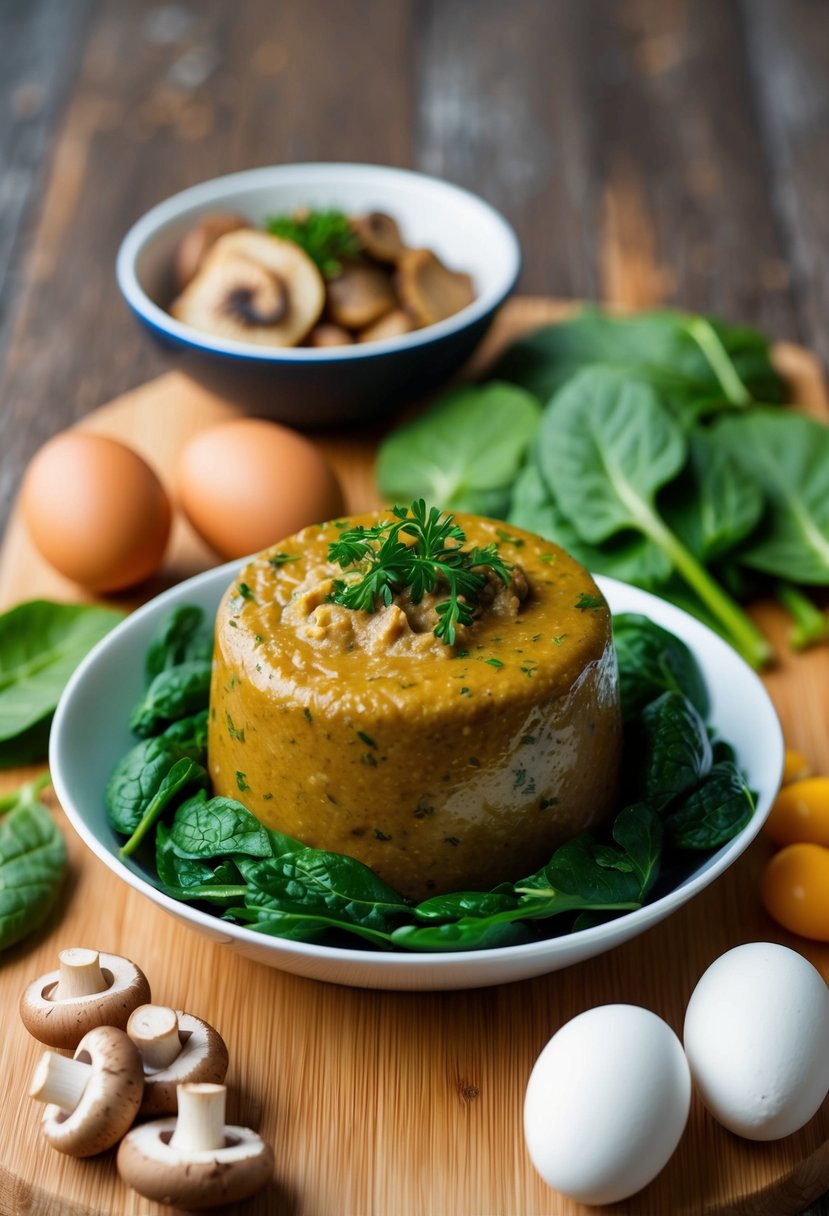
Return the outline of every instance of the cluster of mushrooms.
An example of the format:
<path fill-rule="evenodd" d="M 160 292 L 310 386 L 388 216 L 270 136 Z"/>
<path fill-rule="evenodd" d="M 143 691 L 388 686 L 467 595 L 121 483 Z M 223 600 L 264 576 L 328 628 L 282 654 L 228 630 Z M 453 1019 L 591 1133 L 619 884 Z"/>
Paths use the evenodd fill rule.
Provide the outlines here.
<path fill-rule="evenodd" d="M 58 969 L 34 981 L 21 996 L 20 1015 L 29 1033 L 49 1047 L 36 1066 L 29 1094 L 46 1105 L 42 1123 L 43 1134 L 54 1148 L 71 1156 L 86 1157 L 105 1151 L 120 1141 L 116 1165 L 123 1180 L 146 1198 L 194 1211 L 246 1199 L 271 1179 L 274 1161 L 272 1149 L 251 1129 L 225 1125 L 227 1048 L 216 1030 L 201 1019 L 183 1011 L 151 1004 L 150 986 L 143 972 L 129 959 L 80 947 L 60 951 Z M 58 1054 L 58 1050 L 73 1051 L 72 1057 Z M 135 1119 L 152 1118 L 133 1127 Z"/>
<path fill-rule="evenodd" d="M 395 219 L 385 213 L 373 212 L 349 219 L 359 252 L 357 258 L 343 263 L 333 277 L 325 277 L 299 244 L 253 228 L 242 215 L 210 212 L 185 234 L 176 252 L 174 272 L 178 294 L 169 308 L 173 316 L 187 325 L 218 337 L 273 347 L 333 347 L 398 337 L 451 317 L 475 299 L 471 276 L 449 269 L 431 249 L 406 247 Z"/>

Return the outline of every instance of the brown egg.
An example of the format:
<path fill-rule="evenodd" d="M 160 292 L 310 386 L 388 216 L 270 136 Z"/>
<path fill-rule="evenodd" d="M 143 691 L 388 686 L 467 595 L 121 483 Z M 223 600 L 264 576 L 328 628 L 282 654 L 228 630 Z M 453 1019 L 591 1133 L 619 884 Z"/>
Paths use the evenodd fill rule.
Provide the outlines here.
<path fill-rule="evenodd" d="M 196 531 L 220 555 L 228 560 L 257 552 L 306 526 L 342 515 L 344 507 L 342 492 L 335 475 L 319 451 L 309 440 L 278 424 L 259 419 L 243 418 L 222 423 L 197 435 L 186 447 L 179 461 L 176 483 L 180 504 Z"/>
<path fill-rule="evenodd" d="M 170 502 L 156 474 L 136 452 L 116 440 L 73 428 L 54 437 L 39 450 L 26 471 L 20 495 L 21 512 L 31 538 L 43 557 L 60 573 L 95 592 L 117 591 L 141 582 L 160 566 L 169 536 L 171 517 Z"/>

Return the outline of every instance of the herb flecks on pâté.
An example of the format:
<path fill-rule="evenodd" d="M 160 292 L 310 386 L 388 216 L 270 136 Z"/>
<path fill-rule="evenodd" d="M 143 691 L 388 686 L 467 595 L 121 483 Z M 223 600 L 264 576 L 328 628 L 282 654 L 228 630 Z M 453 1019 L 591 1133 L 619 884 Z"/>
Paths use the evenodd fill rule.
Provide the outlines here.
<path fill-rule="evenodd" d="M 393 518 L 371 527 L 360 525 L 342 530 L 338 540 L 329 545 L 329 559 L 344 569 L 356 567 L 353 578 L 335 580 L 329 599 L 350 608 L 370 612 L 391 604 L 394 594 L 408 589 L 412 602 L 419 603 L 426 594 L 445 587 L 449 595 L 435 606 L 439 620 L 434 635 L 448 645 L 455 645 L 457 625 L 471 625 L 480 594 L 487 582 L 483 568 L 490 568 L 505 584 L 509 583 L 511 566 L 499 556 L 495 544 L 465 549 L 466 535 L 451 514 L 444 514 L 421 499 L 407 507 L 395 506 L 392 511 Z"/>

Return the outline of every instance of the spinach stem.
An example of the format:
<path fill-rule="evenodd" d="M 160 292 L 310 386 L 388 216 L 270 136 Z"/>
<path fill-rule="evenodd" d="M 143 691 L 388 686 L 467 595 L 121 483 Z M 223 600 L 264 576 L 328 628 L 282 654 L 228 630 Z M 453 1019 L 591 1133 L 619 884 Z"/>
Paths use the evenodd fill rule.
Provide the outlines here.
<path fill-rule="evenodd" d="M 704 316 L 686 318 L 684 325 L 686 331 L 698 345 L 717 379 L 728 401 L 734 405 L 745 406 L 751 403 L 752 399 L 750 392 L 739 376 L 732 360 L 713 326 Z"/>
<path fill-rule="evenodd" d="M 792 617 L 793 627 L 789 640 L 792 647 L 797 650 L 802 650 L 829 639 L 829 619 L 814 603 L 808 596 L 792 583 L 781 581 L 775 586 L 775 595 L 778 601 Z"/>
<path fill-rule="evenodd" d="M 728 632 L 736 649 L 753 668 L 758 669 L 766 666 L 772 657 L 772 650 L 764 636 L 740 607 L 724 590 L 656 514 L 650 512 L 645 516 L 640 515 L 639 522 L 641 528 L 666 553 L 680 575 Z"/>
<path fill-rule="evenodd" d="M 19 788 L 0 798 L 0 814 L 8 811 L 22 803 L 30 804 L 36 801 L 38 794 L 51 783 L 51 776 L 48 769 L 35 779 Z"/>

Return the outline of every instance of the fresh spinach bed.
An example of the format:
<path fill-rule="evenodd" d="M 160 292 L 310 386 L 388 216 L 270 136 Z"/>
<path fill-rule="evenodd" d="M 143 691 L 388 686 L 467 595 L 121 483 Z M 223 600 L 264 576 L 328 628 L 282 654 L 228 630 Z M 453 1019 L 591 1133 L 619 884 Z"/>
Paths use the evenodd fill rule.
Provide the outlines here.
<path fill-rule="evenodd" d="M 614 618 L 624 724 L 621 808 L 602 834 L 584 834 L 559 847 L 544 867 L 516 883 L 504 882 L 489 892 L 455 892 L 412 905 L 356 859 L 311 848 L 261 825 L 242 803 L 210 794 L 206 764 L 210 635 L 199 609 L 183 606 L 169 616 L 146 656 L 147 691 L 130 719 L 137 743 L 116 765 L 106 788 L 106 809 L 111 827 L 125 839 L 120 854 L 136 856 L 160 891 L 263 933 L 295 940 L 403 951 L 464 951 L 519 944 L 583 928 L 637 908 L 673 888 L 746 825 L 755 805 L 730 745 L 716 738 L 706 720 L 709 696 L 695 658 L 683 642 L 643 616 L 625 613 Z"/>

